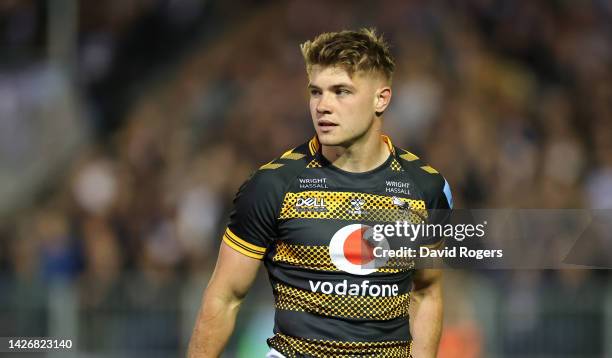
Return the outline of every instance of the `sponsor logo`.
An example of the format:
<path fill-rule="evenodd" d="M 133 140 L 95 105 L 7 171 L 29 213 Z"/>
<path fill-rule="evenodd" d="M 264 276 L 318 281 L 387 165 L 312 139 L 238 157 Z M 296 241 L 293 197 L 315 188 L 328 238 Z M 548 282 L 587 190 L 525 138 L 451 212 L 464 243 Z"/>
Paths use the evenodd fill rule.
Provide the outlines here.
<path fill-rule="evenodd" d="M 327 178 L 298 178 L 299 186 L 300 189 L 328 189 L 327 182 Z"/>
<path fill-rule="evenodd" d="M 407 202 L 401 200 L 399 197 L 393 196 L 392 199 L 392 203 L 397 209 L 401 211 L 409 212 L 411 211 L 409 206 Z"/>
<path fill-rule="evenodd" d="M 375 247 L 381 247 L 388 250 L 389 246 L 387 240 L 383 240 L 377 241 L 373 239 L 373 228 L 367 225 L 357 224 L 352 224 L 342 228 L 335 233 L 332 238 L 329 245 L 329 251 L 332 263 L 340 270 L 346 272 L 357 275 L 367 275 L 376 271 L 387 263 L 388 257 L 376 258 L 373 252 Z"/>
<path fill-rule="evenodd" d="M 424 222 L 428 218 L 418 211 L 413 210 L 407 202 L 401 200 L 399 197 L 393 196 L 391 199 L 393 204 L 404 217 L 404 222 L 413 222 L 414 220 L 418 220 L 418 222 Z M 376 238 L 376 232 L 375 235 Z"/>
<path fill-rule="evenodd" d="M 399 194 L 410 195 L 410 183 L 406 182 L 394 181 L 385 181 L 386 186 L 384 190 L 388 193 L 395 194 Z"/>
<path fill-rule="evenodd" d="M 324 198 L 312 197 L 298 197 L 296 200 L 295 210 L 299 212 L 307 211 L 320 212 L 326 212 L 327 210 L 325 200 Z"/>
<path fill-rule="evenodd" d="M 407 209 L 407 203 L 403 201 L 399 198 L 395 196 L 393 196 L 392 199 L 392 204 L 400 209 Z"/>
<path fill-rule="evenodd" d="M 321 292 L 325 294 L 333 294 L 345 296 L 347 295 L 356 296 L 386 297 L 398 295 L 399 288 L 397 284 L 384 284 L 380 285 L 376 284 L 371 284 L 369 280 L 363 280 L 360 284 L 356 283 L 349 283 L 346 279 L 335 284 L 325 281 L 315 281 L 309 280 L 310 288 L 312 292 Z"/>
<path fill-rule="evenodd" d="M 350 200 L 350 203 L 352 207 L 353 208 L 348 210 L 349 214 L 356 215 L 363 215 L 367 214 L 367 211 L 363 210 L 363 205 L 365 204 L 365 200 L 364 200 L 360 198 L 354 198 Z"/>
<path fill-rule="evenodd" d="M 386 240 L 374 241 L 372 237 L 372 226 L 357 224 L 352 224 L 339 229 L 333 236 L 329 245 L 329 251 L 332 262 L 339 270 L 356 275 L 364 276 L 376 272 L 378 268 L 383 266 L 387 263 L 388 257 L 378 258 L 373 255 L 374 248 L 382 247 L 388 250 L 389 246 Z M 398 296 L 400 286 L 396 283 L 386 283 L 382 284 L 374 283 L 369 280 L 345 280 L 335 282 L 316 280 L 309 280 L 309 287 L 312 292 L 320 292 L 324 294 L 333 294 L 341 296 L 359 296 L 382 297 Z"/>

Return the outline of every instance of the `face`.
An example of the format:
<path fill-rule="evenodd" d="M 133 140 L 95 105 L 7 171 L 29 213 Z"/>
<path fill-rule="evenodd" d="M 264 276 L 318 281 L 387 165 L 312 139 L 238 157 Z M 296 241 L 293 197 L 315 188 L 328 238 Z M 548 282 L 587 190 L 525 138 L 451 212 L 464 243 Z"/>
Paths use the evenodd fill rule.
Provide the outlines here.
<path fill-rule="evenodd" d="M 346 70 L 338 67 L 325 67 L 316 65 L 311 68 L 309 76 L 310 82 L 308 87 L 310 98 L 310 112 L 319 141 L 323 144 L 332 146 L 339 145 L 349 145 L 365 135 L 370 130 L 377 119 L 375 113 L 384 111 L 390 99 L 390 90 L 380 77 L 369 73 L 357 72 L 351 77 Z"/>

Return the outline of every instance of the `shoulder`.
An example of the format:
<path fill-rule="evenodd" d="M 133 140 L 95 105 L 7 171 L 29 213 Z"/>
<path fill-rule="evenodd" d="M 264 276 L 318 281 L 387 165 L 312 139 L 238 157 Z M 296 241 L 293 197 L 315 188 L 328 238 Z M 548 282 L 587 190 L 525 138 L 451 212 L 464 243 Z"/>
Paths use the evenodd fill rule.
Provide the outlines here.
<path fill-rule="evenodd" d="M 449 184 L 441 173 L 418 156 L 407 150 L 396 147 L 395 148 L 401 166 L 404 171 L 410 178 L 424 195 L 427 200 L 434 200 L 444 194 L 449 207 L 452 207 L 452 197 Z"/>
<path fill-rule="evenodd" d="M 281 155 L 269 162 L 259 167 L 243 185 L 259 192 L 282 192 L 292 180 L 298 176 L 307 166 L 312 159 L 309 150 L 309 142 L 288 150 Z"/>

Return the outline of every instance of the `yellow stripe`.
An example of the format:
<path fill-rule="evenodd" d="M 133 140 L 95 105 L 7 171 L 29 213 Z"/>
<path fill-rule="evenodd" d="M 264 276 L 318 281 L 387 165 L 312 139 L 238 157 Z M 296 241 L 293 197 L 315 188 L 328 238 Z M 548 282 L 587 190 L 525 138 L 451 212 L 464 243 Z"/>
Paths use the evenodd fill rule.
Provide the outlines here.
<path fill-rule="evenodd" d="M 399 156 L 403 159 L 408 160 L 406 161 L 411 161 L 418 160 L 419 158 L 419 157 L 408 151 L 404 150 L 406 153 Z"/>
<path fill-rule="evenodd" d="M 407 210 L 399 210 L 398 206 L 394 204 L 391 196 L 352 192 L 306 191 L 302 192 L 287 192 L 284 197 L 279 219 L 310 219 L 355 220 L 378 221 L 391 222 L 408 220 L 412 223 L 418 223 L 426 220 L 427 214 L 425 202 L 421 200 L 398 198 L 403 202 L 407 204 Z M 298 210 L 296 207 L 298 199 L 305 197 L 315 197 L 324 200 L 326 211 L 320 211 Z M 364 202 L 359 208 L 363 210 L 357 213 L 354 205 L 350 202 L 355 199 L 360 199 Z"/>
<path fill-rule="evenodd" d="M 305 155 L 300 153 L 293 153 L 289 152 L 282 155 L 281 158 L 282 159 L 298 160 L 304 157 L 305 157 Z"/>
<path fill-rule="evenodd" d="M 328 246 L 311 246 L 287 244 L 280 240 L 276 245 L 275 255 L 273 256 L 272 261 L 279 262 L 298 267 L 312 270 L 327 271 L 339 271 L 331 260 Z M 377 268 L 377 272 L 395 273 L 399 272 L 408 271 L 414 268 L 414 261 L 411 259 L 397 258 L 391 258 L 383 267 Z"/>
<path fill-rule="evenodd" d="M 311 139 L 309 142 L 309 148 L 311 155 L 315 155 L 316 151 L 314 148 L 313 140 L 315 139 Z"/>
<path fill-rule="evenodd" d="M 327 358 L 330 357 L 352 357 L 356 356 L 383 357 L 411 357 L 411 351 L 412 342 L 400 341 L 364 342 L 322 340 L 298 338 L 284 335 L 280 333 L 276 333 L 269 341 L 270 346 L 279 351 L 288 351 L 292 353 L 285 355 L 293 357 L 297 355 L 305 356 L 303 355 Z"/>
<path fill-rule="evenodd" d="M 318 139 L 315 135 L 315 137 L 313 137 L 313 147 L 315 152 L 317 152 L 319 148 L 319 144 Z"/>
<path fill-rule="evenodd" d="M 390 291 L 388 296 L 361 296 L 347 295 L 325 294 L 321 292 L 313 292 L 281 284 L 277 284 L 274 289 L 276 298 L 275 305 L 279 310 L 300 311 L 314 313 L 325 316 L 368 319 L 375 320 L 387 320 L 402 317 L 408 317 L 408 312 L 410 304 L 410 292 L 392 296 Z"/>
<path fill-rule="evenodd" d="M 291 153 L 292 153 L 292 151 L 296 148 L 293 148 L 289 150 L 283 153 L 284 154 L 280 157 L 283 158 L 287 155 Z"/>
<path fill-rule="evenodd" d="M 259 168 L 260 170 L 271 169 L 276 169 L 283 166 L 284 164 L 273 163 L 271 162 L 264 165 Z"/>
<path fill-rule="evenodd" d="M 306 156 L 304 155 L 306 154 L 297 153 L 293 153 L 293 150 L 296 148 L 294 148 L 285 152 L 280 158 L 283 159 L 298 160 Z"/>
<path fill-rule="evenodd" d="M 247 242 L 244 240 L 240 238 L 235 234 L 228 228 L 227 228 L 225 232 L 229 237 L 237 242 L 242 245 L 248 248 L 261 253 L 265 253 L 266 249 L 265 247 L 261 247 Z"/>
<path fill-rule="evenodd" d="M 438 172 L 437 170 L 428 165 L 427 166 L 423 166 L 420 168 L 427 172 L 431 174 L 437 174 Z"/>
<path fill-rule="evenodd" d="M 394 155 L 395 153 L 395 151 L 391 140 L 390 137 L 389 137 L 385 135 L 381 135 L 383 142 L 385 142 L 386 143 L 388 147 L 390 152 Z"/>
<path fill-rule="evenodd" d="M 224 236 L 223 241 L 229 246 L 233 249 L 242 254 L 249 257 L 260 260 L 263 259 L 263 254 L 259 255 L 245 250 L 239 246 L 232 242 L 228 236 Z"/>

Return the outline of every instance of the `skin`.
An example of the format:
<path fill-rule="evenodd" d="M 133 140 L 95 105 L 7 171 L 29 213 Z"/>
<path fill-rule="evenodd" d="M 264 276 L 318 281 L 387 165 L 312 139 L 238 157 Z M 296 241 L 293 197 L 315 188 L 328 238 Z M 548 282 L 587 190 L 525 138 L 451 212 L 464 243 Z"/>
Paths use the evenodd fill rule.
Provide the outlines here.
<path fill-rule="evenodd" d="M 192 358 L 201 357 L 219 357 L 233 331 L 237 314 L 244 299 L 256 277 L 261 261 L 246 256 L 236 251 L 223 242 L 222 242 L 215 269 L 204 294 L 188 349 L 188 357 Z"/>
<path fill-rule="evenodd" d="M 433 269 L 416 270 L 413 280 L 414 286 L 411 298 L 411 304 L 409 309 L 410 319 L 410 330 L 413 338 L 412 357 L 417 358 L 423 357 L 430 358 L 436 358 L 442 330 L 443 312 L 442 283 L 442 271 Z"/>
<path fill-rule="evenodd" d="M 389 150 L 380 137 L 382 130 L 382 114 L 390 103 L 392 92 L 388 81 L 381 75 L 370 72 L 357 72 L 351 76 L 343 68 L 314 66 L 309 70 L 309 106 L 314 126 L 319 140 L 322 145 L 322 153 L 334 166 L 349 172 L 365 172 L 380 166 L 389 157 Z M 257 274 L 261 261 L 244 256 L 222 243 L 215 270 L 204 294 L 188 350 L 188 357 L 219 357 L 232 333 L 239 308 Z M 411 307 L 411 330 L 414 340 L 412 354 L 414 358 L 432 358 L 436 356 L 442 325 L 441 271 L 437 270 L 418 270 L 415 275 Z M 238 267 L 240 274 L 236 274 Z"/>
<path fill-rule="evenodd" d="M 337 67 L 324 67 L 316 65 L 310 69 L 309 76 L 310 82 L 308 86 L 310 97 L 309 104 L 312 120 L 319 140 L 322 145 L 322 154 L 335 166 L 348 172 L 364 172 L 375 168 L 383 163 L 389 157 L 389 152 L 385 144 L 379 139 L 382 132 L 382 117 L 375 114 L 384 112 L 391 100 L 392 92 L 388 82 L 380 75 L 370 72 L 358 72 L 350 76 L 344 69 Z"/>

